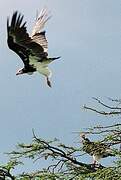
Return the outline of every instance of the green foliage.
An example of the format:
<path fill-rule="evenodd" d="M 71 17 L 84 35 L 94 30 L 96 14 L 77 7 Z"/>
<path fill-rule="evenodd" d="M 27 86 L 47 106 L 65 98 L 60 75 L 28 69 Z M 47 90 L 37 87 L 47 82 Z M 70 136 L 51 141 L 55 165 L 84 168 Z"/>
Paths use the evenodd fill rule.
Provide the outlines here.
<path fill-rule="evenodd" d="M 73 179 L 78 180 L 84 179 L 91 180 L 95 179 L 99 180 L 103 179 L 110 180 L 120 179 L 121 175 L 121 154 L 120 150 L 119 137 L 118 137 L 114 139 L 114 136 L 117 131 L 117 128 L 121 133 L 121 126 L 119 125 L 114 125 L 111 127 L 95 127 L 91 129 L 91 132 L 89 131 L 84 132 L 88 134 L 95 134 L 93 133 L 99 134 L 104 133 L 104 128 L 106 132 L 107 130 L 107 135 L 103 135 L 103 139 L 99 140 L 93 143 L 97 146 L 96 147 L 98 152 L 100 148 L 100 144 L 104 143 L 104 142 L 111 146 L 115 145 L 117 147 L 113 148 L 113 152 L 116 158 L 115 157 L 115 162 L 113 166 L 111 167 L 105 167 L 101 165 L 94 167 L 94 164 L 84 163 L 80 160 L 83 155 L 85 155 L 84 150 L 85 152 L 85 148 L 81 148 L 81 144 L 80 143 L 80 148 L 68 146 L 54 139 L 53 141 L 47 141 L 37 137 L 33 131 L 33 139 L 31 143 L 29 144 L 23 144 L 25 143 L 18 144 L 17 148 L 18 149 L 8 154 L 10 157 L 10 161 L 4 166 L 2 166 L 3 169 L 10 173 L 14 167 L 15 169 L 17 165 L 21 164 L 21 160 L 22 161 L 24 162 L 23 158 L 26 158 L 34 160 L 34 164 L 35 163 L 41 159 L 48 160 L 48 158 L 52 160 L 52 164 L 50 164 L 45 170 L 44 168 L 40 170 L 34 172 L 26 173 L 25 172 L 20 174 L 20 175 L 13 176 L 11 175 L 12 178 L 18 180 L 64 180 L 69 180 Z M 77 154 L 79 154 L 80 158 L 76 158 Z M 100 151 L 104 148 L 105 148 L 105 143 L 103 148 L 103 145 Z M 7 177 L 7 172 L 6 174 L 6 179 Z"/>

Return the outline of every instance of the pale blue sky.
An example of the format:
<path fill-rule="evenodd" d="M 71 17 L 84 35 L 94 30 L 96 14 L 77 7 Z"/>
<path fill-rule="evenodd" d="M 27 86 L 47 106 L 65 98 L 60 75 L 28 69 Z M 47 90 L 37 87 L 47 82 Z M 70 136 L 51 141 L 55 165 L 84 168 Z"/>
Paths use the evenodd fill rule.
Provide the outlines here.
<path fill-rule="evenodd" d="M 91 97 L 109 97 L 120 98 L 121 90 L 121 22 L 120 24 L 121 15 L 120 6 L 121 8 L 120 0 L 115 1 L 113 0 L 77 0 L 73 1 L 67 0 L 31 0 L 27 1 L 23 0 L 19 1 L 15 0 L 1 0 L 0 5 L 1 9 L 0 14 L 1 19 L 0 24 L 1 33 L 0 34 L 0 52 L 1 56 L 0 61 L 0 79 L 1 85 L 0 92 L 0 117 L 1 121 L 0 136 L 1 147 L 0 153 L 1 161 L 4 161 L 3 152 L 7 152 L 13 149 L 18 142 L 30 142 L 32 135 L 32 128 L 34 128 L 36 133 L 41 137 L 46 139 L 50 139 L 55 137 L 59 138 L 62 142 L 68 143 L 72 143 L 80 139 L 71 132 L 82 130 L 80 129 L 101 123 L 104 125 L 111 124 L 115 120 L 101 117 L 89 112 L 82 111 L 80 107 L 85 103 L 92 104 L 92 100 Z M 61 59 L 54 62 L 50 66 L 53 72 L 52 81 L 52 89 L 48 88 L 45 83 L 44 78 L 40 75 L 36 73 L 32 76 L 24 75 L 19 77 L 15 75 L 17 69 L 21 68 L 23 65 L 18 56 L 8 49 L 6 42 L 6 18 L 13 13 L 14 10 L 18 10 L 24 14 L 27 22 L 29 32 L 31 32 L 31 27 L 35 18 L 36 10 L 42 9 L 45 5 L 51 11 L 52 17 L 46 26 L 47 34 L 49 45 L 49 54 L 51 57 L 56 56 L 61 56 Z"/>

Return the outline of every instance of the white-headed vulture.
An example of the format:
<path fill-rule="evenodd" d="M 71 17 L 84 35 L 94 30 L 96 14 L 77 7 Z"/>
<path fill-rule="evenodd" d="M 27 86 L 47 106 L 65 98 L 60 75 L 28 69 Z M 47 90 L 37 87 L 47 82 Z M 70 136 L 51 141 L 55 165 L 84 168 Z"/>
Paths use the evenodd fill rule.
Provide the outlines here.
<path fill-rule="evenodd" d="M 7 32 L 8 38 L 7 36 L 7 41 L 9 48 L 15 52 L 22 60 L 24 64 L 24 66 L 23 68 L 18 70 L 16 74 L 17 75 L 23 74 L 25 73 L 29 74 L 33 74 L 33 72 L 38 71 L 38 72 L 46 77 L 47 84 L 51 87 L 51 85 L 50 78 L 52 73 L 51 72 L 48 67 L 48 64 L 52 62 L 54 60 L 59 58 L 60 57 L 50 58 L 48 56 L 48 52 L 47 54 L 48 48 L 48 43 L 45 35 L 45 31 L 43 31 L 43 29 L 46 23 L 50 17 L 46 9 L 43 9 L 40 13 L 36 20 L 34 27 L 33 28 L 32 33 L 30 36 L 27 32 L 26 26 L 26 22 L 23 22 L 23 17 L 25 17 L 16 11 L 13 13 L 10 24 L 9 21 L 9 17 L 7 20 Z"/>

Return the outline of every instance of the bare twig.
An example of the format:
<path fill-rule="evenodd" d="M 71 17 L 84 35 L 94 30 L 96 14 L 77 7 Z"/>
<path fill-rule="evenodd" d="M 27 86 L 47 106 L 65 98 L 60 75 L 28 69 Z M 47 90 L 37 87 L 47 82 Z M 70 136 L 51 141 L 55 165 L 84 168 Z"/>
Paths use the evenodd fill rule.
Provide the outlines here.
<path fill-rule="evenodd" d="M 100 100 L 100 99 L 93 97 L 94 101 L 95 100 L 100 104 L 105 107 L 109 109 L 117 110 L 121 110 L 121 108 L 119 107 L 115 107 L 107 105 Z"/>
<path fill-rule="evenodd" d="M 109 111 L 111 112 L 100 111 L 96 109 L 89 107 L 85 105 L 82 107 L 87 110 L 90 110 L 99 114 L 107 116 L 105 115 L 117 115 L 121 114 L 121 111 Z"/>

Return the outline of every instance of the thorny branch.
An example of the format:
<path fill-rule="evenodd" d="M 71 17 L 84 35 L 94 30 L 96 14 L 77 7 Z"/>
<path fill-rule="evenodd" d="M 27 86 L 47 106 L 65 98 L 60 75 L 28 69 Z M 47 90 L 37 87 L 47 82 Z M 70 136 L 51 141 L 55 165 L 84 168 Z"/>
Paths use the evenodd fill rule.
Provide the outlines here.
<path fill-rule="evenodd" d="M 103 106 L 104 107 L 109 109 L 109 111 L 107 111 L 101 110 L 103 111 L 98 110 L 95 108 L 94 108 L 84 105 L 83 108 L 87 110 L 90 110 L 99 114 L 104 115 L 117 115 L 121 114 L 121 107 L 118 107 L 119 103 L 117 106 L 112 106 L 108 105 L 103 102 L 98 98 L 93 97 L 93 99 L 97 101 L 98 103 L 99 104 Z"/>
<path fill-rule="evenodd" d="M 45 146 L 45 148 L 51 151 L 52 151 L 52 153 L 63 158 L 67 161 L 71 161 L 70 162 L 80 166 L 83 166 L 89 168 L 91 170 L 93 170 L 92 166 L 88 164 L 86 164 L 76 160 L 76 159 L 71 156 L 70 156 L 66 153 L 65 152 L 65 151 L 60 149 L 60 148 L 55 147 L 44 141 L 36 137 L 35 133 L 34 132 L 33 130 L 33 135 L 35 139 L 36 140 L 40 143 L 43 143 Z M 56 168 L 58 164 L 58 163 L 57 163 Z M 66 145 L 65 148 L 67 148 Z M 64 159 L 61 160 L 62 162 L 63 160 Z M 60 163 L 60 162 L 59 160 L 59 165 Z"/>
<path fill-rule="evenodd" d="M 98 103 L 107 108 L 117 110 L 121 110 L 121 107 L 113 106 L 108 105 L 101 101 L 100 99 L 94 97 L 92 98 L 98 102 Z"/>

